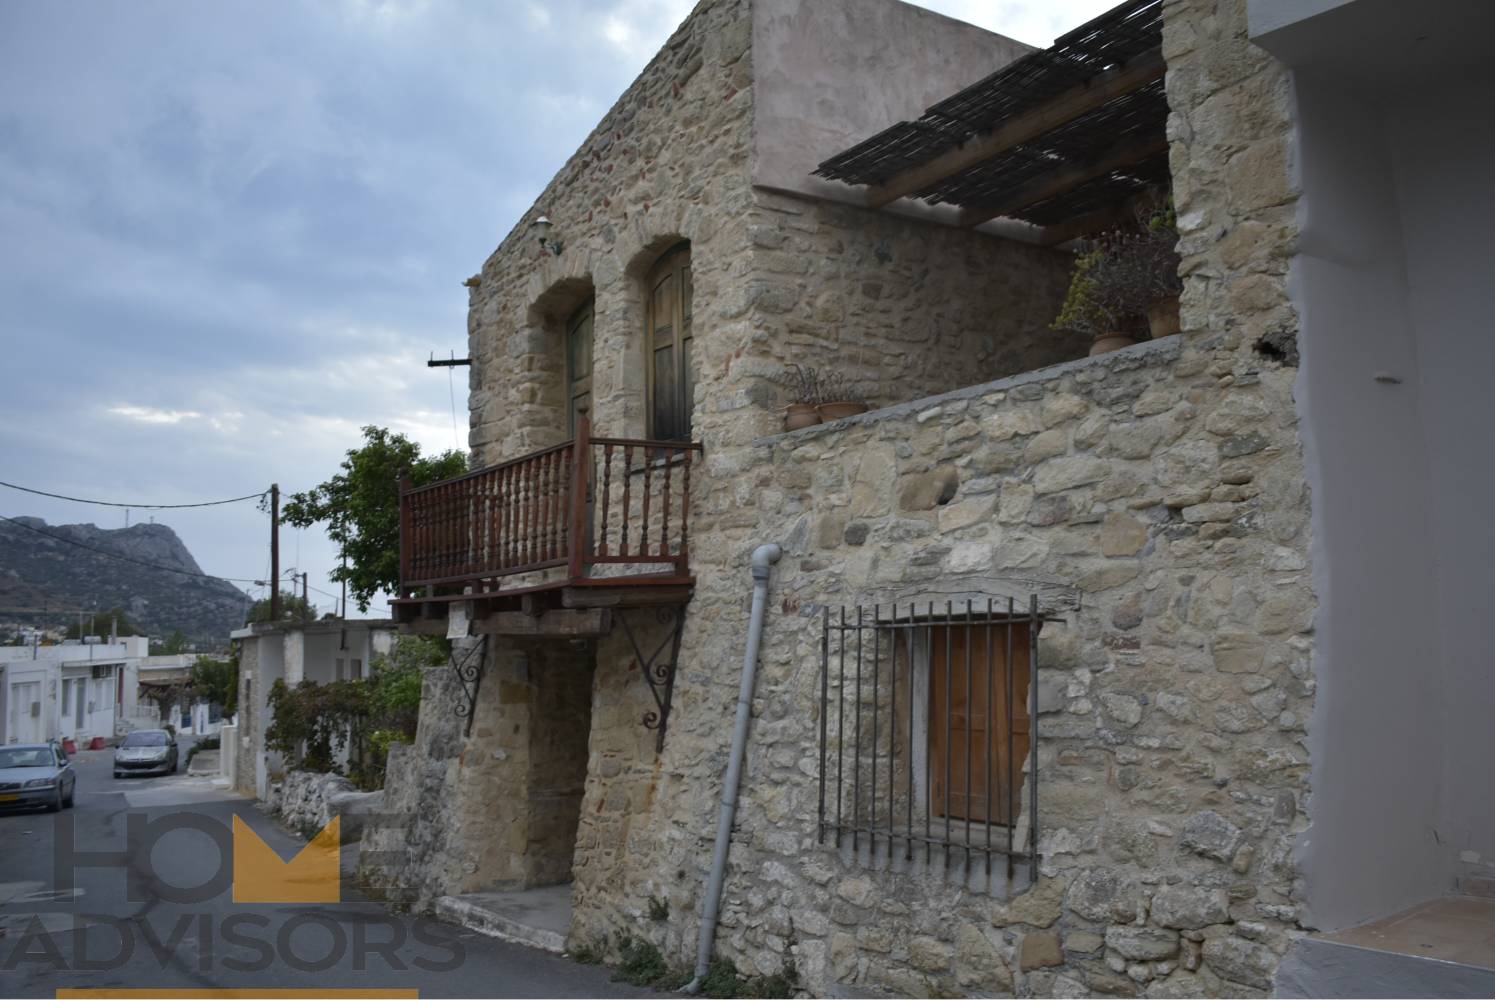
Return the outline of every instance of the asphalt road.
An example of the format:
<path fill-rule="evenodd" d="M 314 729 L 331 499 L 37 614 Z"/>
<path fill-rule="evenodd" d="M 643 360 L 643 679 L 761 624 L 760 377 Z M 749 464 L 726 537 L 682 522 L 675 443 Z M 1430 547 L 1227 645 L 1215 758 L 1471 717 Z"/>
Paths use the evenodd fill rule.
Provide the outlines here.
<path fill-rule="evenodd" d="M 650 995 L 610 980 L 610 972 L 422 918 L 392 914 L 384 905 L 361 898 L 345 878 L 340 904 L 235 904 L 226 885 L 232 864 L 209 833 L 183 827 L 183 822 L 220 825 L 227 835 L 237 814 L 285 859 L 305 845 L 244 798 L 216 788 L 210 780 L 181 775 L 113 780 L 110 751 L 81 752 L 73 757 L 79 776 L 74 808 L 58 813 L 0 813 L 0 996 L 55 996 L 58 989 L 416 989 L 422 997 L 573 997 Z M 69 831 L 62 824 L 71 824 L 74 852 L 116 852 L 120 858 L 72 868 L 72 883 L 56 865 Z M 132 854 L 125 851 L 132 813 L 137 824 L 171 818 L 174 825 Z M 171 902 L 145 884 L 153 876 L 183 890 L 206 884 L 213 897 L 200 902 Z"/>

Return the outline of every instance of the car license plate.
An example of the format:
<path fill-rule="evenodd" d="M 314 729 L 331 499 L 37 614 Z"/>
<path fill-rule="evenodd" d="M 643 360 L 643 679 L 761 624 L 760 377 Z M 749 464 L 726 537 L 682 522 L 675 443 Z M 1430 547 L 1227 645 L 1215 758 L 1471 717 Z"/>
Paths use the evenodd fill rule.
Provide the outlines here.
<path fill-rule="evenodd" d="M 0 794 L 0 802 L 11 802 L 18 801 L 21 797 L 17 794 Z"/>

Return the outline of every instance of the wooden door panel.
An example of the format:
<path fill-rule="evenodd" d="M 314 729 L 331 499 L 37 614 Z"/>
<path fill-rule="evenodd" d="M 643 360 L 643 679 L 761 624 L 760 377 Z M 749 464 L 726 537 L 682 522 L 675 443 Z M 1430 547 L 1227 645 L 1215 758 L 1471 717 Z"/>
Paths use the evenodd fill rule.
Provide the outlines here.
<path fill-rule="evenodd" d="M 977 822 L 1009 823 L 1006 789 L 1010 777 L 1006 719 L 1008 673 L 1005 626 L 991 626 L 989 649 L 986 625 L 933 627 L 930 634 L 930 703 L 929 734 L 933 814 Z M 1011 783 L 1019 788 L 1031 738 L 1028 714 L 1029 665 L 1028 624 L 1012 625 L 1013 666 Z"/>

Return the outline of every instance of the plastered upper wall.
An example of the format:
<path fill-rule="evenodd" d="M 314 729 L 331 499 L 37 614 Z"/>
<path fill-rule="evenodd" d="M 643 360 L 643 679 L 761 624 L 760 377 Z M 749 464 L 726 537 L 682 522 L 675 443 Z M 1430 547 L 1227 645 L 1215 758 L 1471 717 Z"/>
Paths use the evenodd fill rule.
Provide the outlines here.
<path fill-rule="evenodd" d="M 859 189 L 810 176 L 819 162 L 900 121 L 917 118 L 930 105 L 983 78 L 1032 49 L 1024 43 L 898 0 L 753 0 L 754 85 L 756 102 L 751 181 L 759 186 L 853 203 L 860 201 Z"/>

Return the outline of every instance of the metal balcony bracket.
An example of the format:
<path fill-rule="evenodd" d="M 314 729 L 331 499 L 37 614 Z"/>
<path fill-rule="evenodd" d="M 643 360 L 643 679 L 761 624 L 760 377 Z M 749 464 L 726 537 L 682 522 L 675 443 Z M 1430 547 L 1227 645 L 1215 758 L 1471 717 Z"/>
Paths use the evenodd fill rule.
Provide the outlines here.
<path fill-rule="evenodd" d="M 669 626 L 669 632 L 648 657 L 644 653 L 629 623 L 627 614 L 619 612 L 617 616 L 629 641 L 656 705 L 656 710 L 646 712 L 641 720 L 646 728 L 656 731 L 656 752 L 662 751 L 669 717 L 684 624 L 684 606 L 664 606 L 654 609 L 658 622 Z M 661 658 L 667 649 L 668 658 Z"/>
<path fill-rule="evenodd" d="M 461 653 L 454 645 L 449 658 L 451 667 L 457 678 L 462 694 L 455 707 L 455 715 L 465 721 L 463 733 L 465 737 L 470 736 L 472 723 L 486 659 L 488 638 L 485 634 L 480 640 Z"/>

